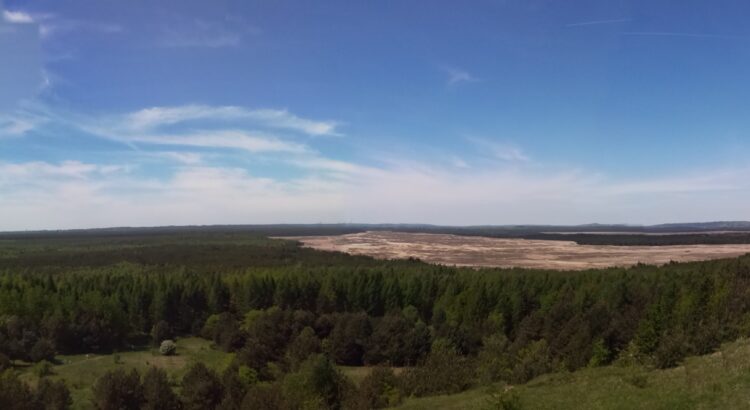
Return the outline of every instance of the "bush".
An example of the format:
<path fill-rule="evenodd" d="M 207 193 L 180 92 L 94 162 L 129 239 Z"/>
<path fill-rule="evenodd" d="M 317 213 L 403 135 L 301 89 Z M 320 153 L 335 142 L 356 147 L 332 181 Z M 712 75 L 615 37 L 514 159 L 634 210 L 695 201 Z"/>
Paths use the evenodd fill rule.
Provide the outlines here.
<path fill-rule="evenodd" d="M 516 383 L 524 383 L 540 375 L 548 372 L 553 368 L 548 345 L 545 339 L 533 342 L 524 348 L 518 353 L 517 362 L 513 370 L 512 377 L 512 381 Z"/>
<path fill-rule="evenodd" d="M 277 384 L 260 383 L 254 385 L 249 388 L 243 399 L 241 407 L 242 409 L 265 410 L 280 410 L 289 408 L 286 400 L 280 388 Z"/>
<path fill-rule="evenodd" d="M 499 381 L 509 381 L 513 364 L 511 355 L 509 354 L 508 349 L 510 344 L 506 336 L 502 334 L 495 334 L 484 339 L 483 346 L 478 355 L 478 367 L 477 371 L 479 380 L 483 383 L 491 383 Z"/>
<path fill-rule="evenodd" d="M 165 321 L 162 320 L 156 323 L 152 328 L 151 332 L 152 342 L 154 346 L 159 345 L 162 341 L 173 338 L 173 336 L 170 325 Z"/>
<path fill-rule="evenodd" d="M 42 408 L 49 410 L 61 410 L 68 409 L 72 403 L 72 399 L 68 388 L 62 380 L 54 381 L 45 378 L 39 381 L 35 395 L 36 399 L 42 406 Z"/>
<path fill-rule="evenodd" d="M 180 404 L 178 399 L 171 387 L 166 372 L 162 369 L 151 367 L 146 372 L 143 379 L 143 389 L 145 402 L 144 409 L 149 410 L 172 410 L 179 409 Z"/>
<path fill-rule="evenodd" d="M 403 396 L 399 388 L 399 381 L 391 368 L 378 366 L 372 369 L 372 371 L 364 378 L 360 384 L 359 394 L 361 399 L 362 407 L 375 409 L 379 408 L 394 407 L 401 403 Z"/>
<path fill-rule="evenodd" d="M 28 403 L 33 403 L 33 398 L 32 393 L 27 385 L 18 379 L 14 371 L 6 370 L 0 374 L 0 408 L 4 410 L 26 410 L 30 407 Z"/>
<path fill-rule="evenodd" d="M 176 344 L 171 340 L 164 340 L 161 344 L 159 350 L 159 351 L 162 355 L 169 356 L 176 354 Z"/>
<path fill-rule="evenodd" d="M 53 374 L 53 368 L 51 363 L 47 361 L 41 361 L 34 366 L 34 373 L 40 378 L 42 378 Z"/>
<path fill-rule="evenodd" d="M 133 368 L 129 373 L 122 369 L 118 369 L 106 373 L 96 381 L 92 389 L 93 397 L 93 407 L 100 410 L 134 410 L 141 409 L 144 402 L 143 388 L 138 372 Z"/>
<path fill-rule="evenodd" d="M 484 407 L 485 410 L 521 410 L 522 408 L 519 397 L 512 388 L 503 388 L 502 390 L 495 392 L 491 392 L 486 404 Z"/>
<path fill-rule="evenodd" d="M 289 345 L 287 348 L 286 358 L 290 365 L 295 368 L 312 354 L 320 353 L 321 349 L 321 343 L 311 327 L 305 327 Z"/>
<path fill-rule="evenodd" d="M 404 372 L 402 376 L 404 392 L 418 396 L 437 394 L 452 394 L 465 390 L 473 383 L 474 369 L 469 359 L 459 354 L 456 348 L 448 341 L 444 339 L 437 339 L 433 345 L 432 350 L 420 365 Z"/>
<path fill-rule="evenodd" d="M 312 356 L 302 364 L 299 371 L 287 375 L 283 381 L 283 395 L 285 399 L 292 408 L 318 409 L 340 409 L 354 388 L 350 381 L 336 369 L 332 361 L 323 355 Z"/>
<path fill-rule="evenodd" d="M 30 357 L 32 362 L 39 362 L 44 360 L 49 361 L 53 360 L 55 355 L 55 349 L 53 343 L 47 339 L 39 339 L 33 346 L 30 352 Z"/>
<path fill-rule="evenodd" d="M 10 358 L 6 355 L 2 353 L 0 353 L 0 372 L 4 372 L 3 371 L 12 367 L 12 364 Z"/>
<path fill-rule="evenodd" d="M 182 381 L 182 385 L 181 394 L 186 410 L 195 410 L 214 409 L 222 400 L 224 392 L 223 387 L 218 376 L 214 371 L 209 369 L 203 363 L 199 362 L 189 368 Z"/>

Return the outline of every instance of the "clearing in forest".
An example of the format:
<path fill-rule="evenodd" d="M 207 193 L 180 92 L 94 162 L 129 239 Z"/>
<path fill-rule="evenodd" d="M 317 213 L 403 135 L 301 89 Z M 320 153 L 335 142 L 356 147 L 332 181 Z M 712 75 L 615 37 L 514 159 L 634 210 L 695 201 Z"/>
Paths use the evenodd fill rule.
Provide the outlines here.
<path fill-rule="evenodd" d="M 415 257 L 428 262 L 449 265 L 487 267 L 511 267 L 577 270 L 615 266 L 630 266 L 638 263 L 663 264 L 673 261 L 694 261 L 734 257 L 750 253 L 750 244 L 649 246 L 580 245 L 571 241 L 512 239 L 418 233 L 410 233 L 383 231 L 369 231 L 361 233 L 331 236 L 308 236 L 283 238 L 300 241 L 304 246 L 322 250 L 335 251 L 372 256 L 378 258 L 390 259 Z"/>

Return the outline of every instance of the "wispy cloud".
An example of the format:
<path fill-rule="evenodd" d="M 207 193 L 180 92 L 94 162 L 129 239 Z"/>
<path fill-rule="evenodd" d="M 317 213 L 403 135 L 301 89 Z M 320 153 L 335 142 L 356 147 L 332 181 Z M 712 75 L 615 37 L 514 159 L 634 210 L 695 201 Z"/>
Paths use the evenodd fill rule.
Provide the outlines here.
<path fill-rule="evenodd" d="M 258 29 L 237 19 L 227 19 L 224 21 L 208 21 L 200 19 L 190 20 L 182 20 L 180 19 L 163 27 L 159 38 L 157 41 L 157 46 L 179 48 L 190 48 L 205 47 L 210 48 L 233 47 L 239 46 L 244 36 L 249 33 L 256 33 Z"/>
<path fill-rule="evenodd" d="M 124 167 L 119 166 L 90 164 L 72 160 L 61 162 L 57 164 L 40 161 L 27 162 L 23 163 L 4 163 L 0 162 L 0 174 L 2 178 L 8 181 L 27 178 L 70 178 L 83 179 L 95 173 L 103 175 L 110 174 L 114 172 L 121 171 Z"/>
<path fill-rule="evenodd" d="M 661 37 L 671 37 L 692 38 L 715 39 L 742 40 L 746 40 L 750 38 L 743 36 L 728 35 L 711 33 L 700 33 L 678 32 L 647 31 L 646 31 L 629 31 L 620 33 L 625 36 Z"/>
<path fill-rule="evenodd" d="M 470 73 L 468 71 L 453 67 L 442 67 L 442 70 L 448 75 L 447 82 L 448 85 L 456 85 L 462 83 L 469 83 L 481 81 Z"/>
<path fill-rule="evenodd" d="M 149 155 L 154 157 L 163 158 L 183 164 L 191 165 L 195 165 L 203 163 L 203 155 L 199 153 L 191 152 L 164 151 L 160 152 L 149 153 Z"/>
<path fill-rule="evenodd" d="M 258 123 L 273 128 L 285 129 L 300 132 L 314 136 L 340 136 L 336 129 L 339 123 L 335 121 L 319 121 L 299 117 L 285 110 L 269 109 L 258 109 L 254 110 L 241 107 L 231 106 L 183 105 L 185 106 L 159 107 L 153 107 L 137 111 L 127 115 L 125 119 L 126 125 L 134 130 L 143 130 L 190 121 L 201 120 L 246 120 Z"/>
<path fill-rule="evenodd" d="M 50 15 L 39 19 L 39 34 L 42 39 L 48 39 L 54 36 L 76 31 L 85 31 L 109 34 L 115 34 L 125 31 L 121 25 L 114 23 L 89 21 L 65 19 Z"/>
<path fill-rule="evenodd" d="M 596 20 L 579 22 L 567 24 L 566 23 L 565 27 L 577 27 L 586 26 L 601 25 L 605 25 L 623 23 L 629 22 L 632 20 L 629 18 L 621 18 L 619 19 L 610 19 Z"/>
<path fill-rule="evenodd" d="M 150 135 L 138 134 L 117 136 L 121 140 L 132 143 L 140 143 L 156 145 L 178 146 L 243 150 L 252 153 L 272 152 L 293 153 L 301 154 L 311 151 L 305 145 L 279 139 L 271 136 L 255 135 L 242 131 L 221 130 L 217 131 L 209 130 L 176 135 Z"/>
<path fill-rule="evenodd" d="M 0 138 L 7 137 L 19 137 L 38 127 L 38 126 L 47 121 L 43 117 L 24 112 L 17 112 L 13 114 L 0 114 Z"/>
<path fill-rule="evenodd" d="M 468 137 L 466 139 L 493 157 L 500 160 L 510 162 L 526 162 L 531 159 L 524 153 L 522 149 L 513 144 L 504 142 L 499 142 L 483 138 L 475 137 Z"/>
<path fill-rule="evenodd" d="M 37 24 L 40 38 L 45 39 L 49 39 L 58 34 L 76 31 L 87 31 L 103 33 L 118 33 L 123 31 L 122 26 L 114 23 L 95 21 L 90 21 L 70 19 L 55 14 L 45 13 L 32 13 L 18 10 L 14 11 L 7 10 L 3 10 L 2 15 L 4 21 L 13 24 Z"/>
<path fill-rule="evenodd" d="M 4 136 L 19 136 L 24 134 L 34 128 L 34 124 L 30 121 L 24 119 L 14 118 L 0 118 L 0 139 Z"/>
<path fill-rule="evenodd" d="M 2 13 L 3 20 L 8 23 L 15 24 L 29 24 L 34 23 L 33 17 L 29 14 L 25 12 L 21 11 L 17 11 L 3 10 Z"/>
<path fill-rule="evenodd" d="M 450 161 L 451 165 L 457 168 L 467 169 L 471 168 L 469 164 L 463 159 L 455 156 L 450 158 Z"/>

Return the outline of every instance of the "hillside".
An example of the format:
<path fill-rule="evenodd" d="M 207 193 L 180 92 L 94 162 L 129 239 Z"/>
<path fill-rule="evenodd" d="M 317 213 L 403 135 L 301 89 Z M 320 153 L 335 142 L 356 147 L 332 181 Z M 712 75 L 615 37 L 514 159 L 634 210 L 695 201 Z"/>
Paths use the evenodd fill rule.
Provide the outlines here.
<path fill-rule="evenodd" d="M 717 352 L 709 355 L 686 358 L 678 367 L 660 370 L 634 366 L 610 366 L 544 375 L 536 378 L 524 385 L 508 387 L 499 384 L 475 388 L 459 394 L 407 399 L 405 403 L 397 408 L 401 410 L 434 409 L 503 409 L 499 404 L 502 398 L 519 406 L 514 409 L 554 409 L 558 410 L 599 409 L 747 409 L 750 405 L 750 344 L 750 339 L 741 339 L 735 342 L 726 344 Z"/>

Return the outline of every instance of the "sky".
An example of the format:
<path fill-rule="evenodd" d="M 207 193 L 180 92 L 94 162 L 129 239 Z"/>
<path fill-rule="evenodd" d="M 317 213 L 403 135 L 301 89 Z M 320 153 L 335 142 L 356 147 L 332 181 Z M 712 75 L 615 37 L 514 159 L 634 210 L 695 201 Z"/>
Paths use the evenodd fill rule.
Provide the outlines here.
<path fill-rule="evenodd" d="M 750 2 L 742 1 L 479 0 L 475 1 L 290 1 L 0 0 L 0 230 L 58 229 L 121 226 L 290 223 L 427 223 L 449 225 L 626 223 L 637 224 L 750 219 Z"/>

